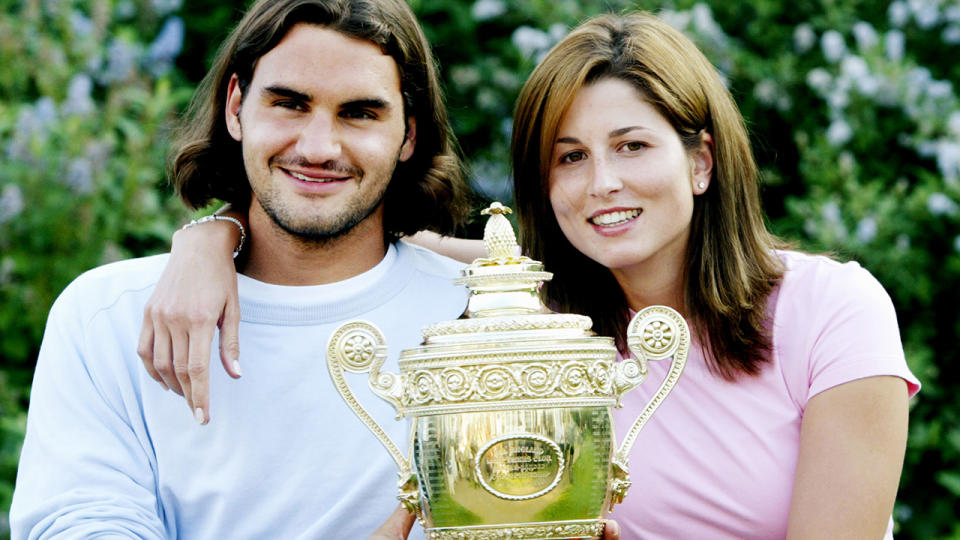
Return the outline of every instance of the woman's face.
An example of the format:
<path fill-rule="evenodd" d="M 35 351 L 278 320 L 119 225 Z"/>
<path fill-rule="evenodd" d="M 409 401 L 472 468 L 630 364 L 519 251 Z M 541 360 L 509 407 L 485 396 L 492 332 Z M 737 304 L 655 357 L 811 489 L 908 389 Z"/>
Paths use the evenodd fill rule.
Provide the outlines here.
<path fill-rule="evenodd" d="M 553 150 L 549 174 L 549 197 L 557 220 L 566 238 L 582 253 L 618 274 L 638 269 L 676 272 L 685 255 L 693 207 L 693 195 L 703 193 L 709 185 L 713 162 L 711 137 L 704 133 L 700 147 L 688 153 L 673 127 L 644 97 L 634 86 L 620 79 L 606 77 L 579 90 L 561 122 Z"/>

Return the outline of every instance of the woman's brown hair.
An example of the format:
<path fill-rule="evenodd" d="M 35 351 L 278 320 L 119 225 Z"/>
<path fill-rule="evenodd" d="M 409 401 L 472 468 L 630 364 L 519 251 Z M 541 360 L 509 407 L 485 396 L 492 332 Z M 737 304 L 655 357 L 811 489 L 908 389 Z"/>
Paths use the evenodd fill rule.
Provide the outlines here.
<path fill-rule="evenodd" d="M 463 178 L 463 167 L 449 124 L 433 56 L 420 26 L 408 5 L 402 0 L 259 0 L 249 10 L 221 46 L 210 70 L 197 89 L 192 102 L 178 129 L 168 172 L 172 183 L 183 200 L 193 208 L 206 205 L 213 199 L 220 199 L 242 209 L 247 208 L 251 194 L 243 163 L 240 144 L 228 134 L 224 118 L 228 82 L 234 73 L 238 76 L 241 91 L 245 92 L 259 59 L 277 45 L 295 24 L 304 23 L 320 25 L 353 37 L 373 42 L 394 59 L 398 67 L 406 117 L 416 117 L 417 129 L 415 150 L 412 158 L 398 164 L 386 192 L 384 223 L 387 234 L 393 238 L 426 229 L 448 233 L 467 216 L 469 190 Z"/>
<path fill-rule="evenodd" d="M 759 372 L 771 346 L 766 299 L 784 272 L 775 250 L 783 244 L 766 230 L 758 190 L 759 177 L 742 116 L 713 66 L 689 39 L 653 15 L 641 12 L 622 16 L 604 15 L 592 18 L 575 29 L 549 52 L 524 85 L 515 110 L 512 148 L 516 203 L 522 244 L 530 256 L 543 262 L 555 277 L 544 288 L 545 299 L 558 309 L 590 315 L 599 334 L 614 336 L 623 350 L 630 307 L 611 271 L 574 249 L 560 230 L 549 200 L 549 175 L 552 152 L 562 118 L 580 88 L 602 79 L 612 78 L 628 82 L 671 123 L 688 150 L 698 145 L 704 131 L 714 136 L 714 164 L 712 180 L 706 192 L 695 197 L 684 271 L 684 311 L 714 370 L 727 379 Z"/>

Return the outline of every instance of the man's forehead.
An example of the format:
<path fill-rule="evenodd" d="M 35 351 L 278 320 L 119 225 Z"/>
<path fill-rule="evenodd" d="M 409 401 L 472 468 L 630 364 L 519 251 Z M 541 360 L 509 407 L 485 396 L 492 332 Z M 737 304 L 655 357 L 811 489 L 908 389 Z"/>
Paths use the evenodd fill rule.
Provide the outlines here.
<path fill-rule="evenodd" d="M 298 23 L 289 30 L 275 47 L 259 58 L 254 67 L 252 79 L 301 80 L 322 78 L 326 82 L 351 82 L 355 84 L 382 82 L 395 82 L 398 89 L 400 80 L 399 69 L 393 57 L 385 53 L 379 45 L 367 39 L 355 37 L 323 25 L 308 23 Z M 259 85 L 273 84 L 262 80 Z"/>

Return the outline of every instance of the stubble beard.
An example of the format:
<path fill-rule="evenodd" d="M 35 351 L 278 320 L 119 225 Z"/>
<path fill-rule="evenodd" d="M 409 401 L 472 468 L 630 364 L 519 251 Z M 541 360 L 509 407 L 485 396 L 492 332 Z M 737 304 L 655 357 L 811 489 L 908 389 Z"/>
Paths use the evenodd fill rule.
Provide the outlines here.
<path fill-rule="evenodd" d="M 277 226 L 291 236 L 304 243 L 319 245 L 328 244 L 349 234 L 354 228 L 372 215 L 382 203 L 386 193 L 387 183 L 370 201 L 360 197 L 348 202 L 338 214 L 328 219 L 322 220 L 310 220 L 300 217 L 277 197 L 273 197 L 271 192 L 264 194 L 257 199 L 264 211 Z"/>

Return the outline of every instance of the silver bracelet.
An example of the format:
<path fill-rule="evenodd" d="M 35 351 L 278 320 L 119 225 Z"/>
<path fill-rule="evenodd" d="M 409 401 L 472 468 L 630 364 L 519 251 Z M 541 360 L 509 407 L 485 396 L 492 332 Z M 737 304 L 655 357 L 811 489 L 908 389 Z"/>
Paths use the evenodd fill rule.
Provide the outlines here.
<path fill-rule="evenodd" d="M 240 234 L 240 239 L 233 253 L 233 258 L 236 258 L 240 253 L 244 245 L 246 237 L 245 229 L 242 224 L 238 219 L 228 216 L 224 216 L 216 214 L 212 214 L 198 219 L 193 220 L 181 227 L 181 230 L 185 230 L 194 226 L 212 221 L 228 221 L 234 223 L 239 228 Z"/>

